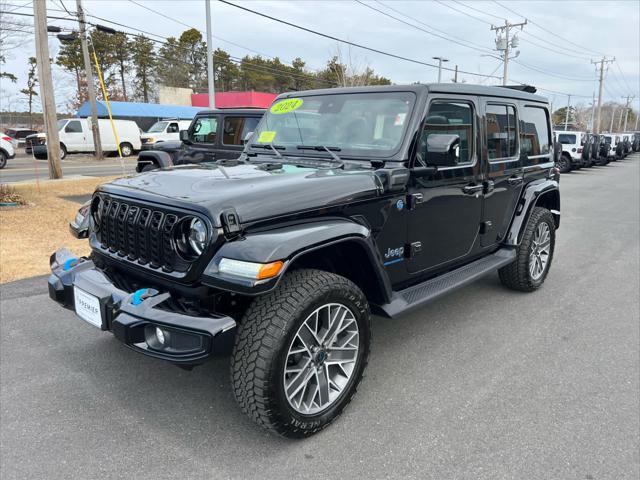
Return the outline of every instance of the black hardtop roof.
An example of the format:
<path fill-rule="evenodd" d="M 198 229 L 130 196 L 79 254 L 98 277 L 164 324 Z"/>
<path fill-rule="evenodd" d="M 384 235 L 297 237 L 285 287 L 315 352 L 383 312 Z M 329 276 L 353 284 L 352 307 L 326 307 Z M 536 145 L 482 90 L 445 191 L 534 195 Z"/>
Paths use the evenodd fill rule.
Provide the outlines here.
<path fill-rule="evenodd" d="M 547 103 L 549 101 L 545 97 L 516 89 L 497 86 L 487 86 L 456 83 L 432 83 L 428 84 L 394 85 L 377 86 L 355 87 L 343 87 L 283 93 L 277 97 L 279 99 L 314 95 L 354 93 L 408 91 L 419 93 L 427 92 L 432 93 L 466 94 L 470 95 L 499 97 Z"/>
<path fill-rule="evenodd" d="M 197 116 L 205 115 L 224 114 L 238 114 L 242 115 L 249 114 L 262 114 L 267 110 L 263 108 L 219 108 L 217 109 L 210 109 L 202 110 L 196 113 Z"/>

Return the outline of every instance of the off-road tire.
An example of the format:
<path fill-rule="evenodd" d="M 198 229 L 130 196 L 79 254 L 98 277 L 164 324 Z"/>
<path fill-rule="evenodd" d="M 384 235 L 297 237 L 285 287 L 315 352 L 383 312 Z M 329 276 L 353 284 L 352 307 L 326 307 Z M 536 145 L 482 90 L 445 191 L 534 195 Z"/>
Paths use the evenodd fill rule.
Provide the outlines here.
<path fill-rule="evenodd" d="M 567 173 L 571 171 L 571 159 L 568 155 L 562 154 L 564 155 L 561 155 L 559 160 L 557 163 L 558 168 L 559 168 L 561 173 Z"/>
<path fill-rule="evenodd" d="M 152 163 L 150 164 L 148 164 L 143 167 L 140 172 L 145 172 L 155 170 L 159 168 L 156 164 Z"/>
<path fill-rule="evenodd" d="M 369 307 L 365 296 L 356 285 L 344 277 L 323 271 L 310 269 L 302 269 L 288 272 L 273 292 L 256 298 L 246 312 L 237 330 L 231 361 L 231 381 L 235 398 L 243 411 L 260 425 L 285 437 L 303 438 L 319 432 L 337 418 L 350 401 L 361 379 L 368 360 L 371 336 Z M 356 319 L 359 330 L 359 355 L 353 373 L 340 397 L 326 409 L 315 415 L 303 415 L 294 410 L 289 404 L 284 391 L 283 370 L 288 350 L 294 335 L 310 313 L 320 306 L 332 302 L 339 302 L 350 309 Z"/>
<path fill-rule="evenodd" d="M 512 263 L 499 269 L 499 277 L 503 285 L 511 289 L 527 292 L 533 291 L 539 288 L 544 282 L 551 266 L 554 254 L 555 240 L 555 224 L 553 216 L 549 210 L 539 207 L 534 207 L 526 226 L 521 242 L 517 250 L 516 260 Z M 546 222 L 550 230 L 550 249 L 549 258 L 542 276 L 537 281 L 531 277 L 529 267 L 529 260 L 534 234 L 538 226 L 541 222 Z"/>

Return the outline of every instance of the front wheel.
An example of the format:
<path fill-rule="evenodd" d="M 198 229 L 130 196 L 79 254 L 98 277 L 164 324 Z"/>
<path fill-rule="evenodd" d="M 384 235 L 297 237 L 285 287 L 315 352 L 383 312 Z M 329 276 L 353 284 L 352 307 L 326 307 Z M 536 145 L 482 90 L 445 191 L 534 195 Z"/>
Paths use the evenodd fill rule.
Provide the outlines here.
<path fill-rule="evenodd" d="M 346 278 L 324 271 L 305 269 L 287 273 L 273 292 L 255 299 L 247 311 L 237 331 L 231 365 L 231 379 L 235 397 L 244 412 L 260 425 L 286 437 L 299 438 L 307 437 L 321 430 L 337 418 L 350 401 L 362 377 L 368 358 L 370 346 L 370 314 L 367 301 L 361 290 Z"/>
<path fill-rule="evenodd" d="M 67 150 L 64 144 L 61 143 L 60 146 L 60 160 L 64 160 L 67 156 Z"/>
<path fill-rule="evenodd" d="M 555 244 L 555 222 L 553 216 L 549 210 L 535 206 L 526 226 L 521 242 L 517 250 L 516 260 L 512 263 L 499 270 L 499 276 L 502 283 L 509 288 L 522 291 L 529 292 L 538 289 L 544 282 L 550 268 L 553 257 Z"/>
<path fill-rule="evenodd" d="M 7 162 L 7 155 L 2 151 L 0 151 L 0 169 L 2 169 L 6 166 Z"/>

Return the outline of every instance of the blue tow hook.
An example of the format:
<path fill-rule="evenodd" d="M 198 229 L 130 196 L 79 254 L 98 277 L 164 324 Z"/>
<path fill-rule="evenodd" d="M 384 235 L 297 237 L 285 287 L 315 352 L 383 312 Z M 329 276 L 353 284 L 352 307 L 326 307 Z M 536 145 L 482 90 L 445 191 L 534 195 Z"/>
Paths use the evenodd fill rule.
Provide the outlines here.
<path fill-rule="evenodd" d="M 75 257 L 68 259 L 64 262 L 63 267 L 63 271 L 67 271 L 77 264 L 78 263 L 78 259 Z"/>
<path fill-rule="evenodd" d="M 144 288 L 138 290 L 134 292 L 131 302 L 131 304 L 135 306 L 139 305 L 147 298 L 154 295 L 158 293 L 153 290 L 148 288 Z"/>

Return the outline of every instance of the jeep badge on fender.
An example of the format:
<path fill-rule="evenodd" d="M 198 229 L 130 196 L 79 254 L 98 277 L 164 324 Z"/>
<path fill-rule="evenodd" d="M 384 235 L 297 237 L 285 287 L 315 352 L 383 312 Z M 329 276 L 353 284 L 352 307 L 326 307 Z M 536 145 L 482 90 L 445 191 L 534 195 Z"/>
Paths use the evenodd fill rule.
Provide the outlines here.
<path fill-rule="evenodd" d="M 363 375 L 370 349 L 371 313 L 394 319 L 495 270 L 505 286 L 530 293 L 542 286 L 552 264 L 556 232 L 560 222 L 559 174 L 555 166 L 548 101 L 532 89 L 448 84 L 343 88 L 281 94 L 265 113 L 239 158 L 149 171 L 99 186 L 86 210 L 91 256 L 77 259 L 65 248 L 51 255 L 50 297 L 93 326 L 108 331 L 134 351 L 190 369 L 216 355 L 231 354 L 231 386 L 240 408 L 258 424 L 284 436 L 301 438 L 314 434 L 334 421 L 349 403 Z"/>

